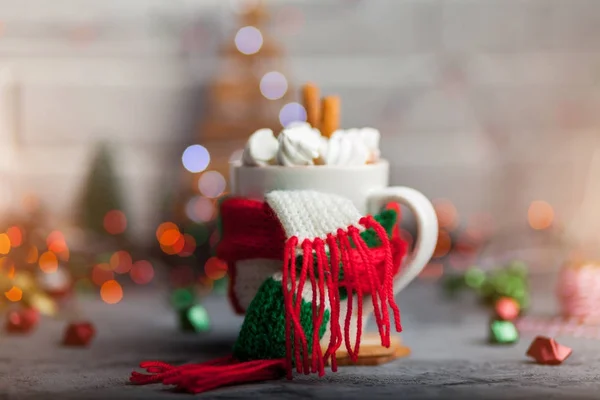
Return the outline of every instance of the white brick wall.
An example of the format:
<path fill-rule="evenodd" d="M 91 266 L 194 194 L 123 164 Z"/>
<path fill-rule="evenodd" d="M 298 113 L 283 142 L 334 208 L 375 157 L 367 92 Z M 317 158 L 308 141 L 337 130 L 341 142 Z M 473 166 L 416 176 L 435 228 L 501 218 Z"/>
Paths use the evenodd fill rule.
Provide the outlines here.
<path fill-rule="evenodd" d="M 475 211 L 490 211 L 506 224 L 523 223 L 530 200 L 543 198 L 556 206 L 558 215 L 568 219 L 580 200 L 586 163 L 600 124 L 600 31 L 600 3 L 595 0 L 280 0 L 272 1 L 275 18 L 281 5 L 300 10 L 304 28 L 293 35 L 275 24 L 274 33 L 286 45 L 288 74 L 296 85 L 310 79 L 319 83 L 325 92 L 341 94 L 344 106 L 343 121 L 345 126 L 372 125 L 383 130 L 384 155 L 393 162 L 393 181 L 419 188 L 432 198 L 452 198 L 463 216 Z M 165 194 L 164 183 L 180 177 L 179 151 L 190 141 L 206 102 L 202 94 L 219 65 L 214 50 L 232 24 L 229 3 L 221 0 L 54 0 L 51 6 L 44 0 L 0 0 L 3 33 L 0 39 L 0 71 L 9 67 L 18 90 L 15 97 L 0 84 L 0 183 L 12 180 L 11 171 L 18 171 L 14 190 L 39 192 L 53 209 L 68 216 L 98 139 L 116 143 L 118 167 L 127 196 L 132 226 L 142 235 L 152 231 L 158 219 L 158 204 Z M 187 30 L 194 26 L 204 33 L 190 58 L 182 48 Z M 91 39 L 75 40 L 82 27 L 91 27 Z"/>

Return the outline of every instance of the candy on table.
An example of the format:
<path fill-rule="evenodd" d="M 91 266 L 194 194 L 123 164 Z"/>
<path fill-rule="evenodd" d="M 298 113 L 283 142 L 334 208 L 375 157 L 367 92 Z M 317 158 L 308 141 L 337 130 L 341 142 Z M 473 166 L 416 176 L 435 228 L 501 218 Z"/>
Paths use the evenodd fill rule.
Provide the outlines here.
<path fill-rule="evenodd" d="M 559 365 L 572 354 L 572 349 L 566 346 L 558 344 L 554 339 L 542 336 L 538 336 L 534 340 L 527 351 L 526 355 L 534 359 L 537 363 L 547 365 Z"/>
<path fill-rule="evenodd" d="M 190 332 L 204 332 L 210 330 L 210 319 L 207 311 L 202 305 L 198 305 L 198 304 L 193 306 L 182 309 L 178 311 L 179 315 L 179 321 L 180 327 L 183 331 Z"/>
<path fill-rule="evenodd" d="M 490 343 L 497 344 L 512 344 L 516 343 L 519 339 L 519 334 L 517 329 L 513 322 L 509 321 L 497 320 L 492 320 L 490 324 L 489 331 L 489 339 Z"/>
<path fill-rule="evenodd" d="M 95 329 L 93 325 L 89 322 L 78 322 L 69 324 L 66 329 L 64 334 L 63 343 L 66 346 L 86 346 L 90 344 L 95 335 Z"/>
<path fill-rule="evenodd" d="M 520 306 L 516 300 L 508 297 L 501 297 L 495 302 L 494 307 L 494 312 L 497 317 L 502 320 L 508 321 L 512 321 L 516 319 L 519 315 L 520 311 Z"/>
<path fill-rule="evenodd" d="M 11 311 L 7 314 L 6 327 L 6 331 L 9 333 L 20 334 L 24 334 L 32 332 L 37 325 L 39 321 L 39 312 L 35 309 L 31 308 L 22 309 Z"/>

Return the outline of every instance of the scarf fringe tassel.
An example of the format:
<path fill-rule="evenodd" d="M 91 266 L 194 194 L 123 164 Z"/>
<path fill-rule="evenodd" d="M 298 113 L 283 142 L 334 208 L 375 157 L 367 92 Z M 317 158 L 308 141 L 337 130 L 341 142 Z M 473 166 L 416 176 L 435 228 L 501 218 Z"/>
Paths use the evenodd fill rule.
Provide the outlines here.
<path fill-rule="evenodd" d="M 231 357 L 226 357 L 199 364 L 190 364 L 179 366 L 175 366 L 159 361 L 148 361 L 140 363 L 140 367 L 146 370 L 150 374 L 145 374 L 133 371 L 130 380 L 132 384 L 142 385 L 158 383 L 175 386 L 176 390 L 195 394 L 205 392 L 226 386 L 253 382 L 279 379 L 285 375 L 285 359 L 247 361 L 249 362 L 240 362 Z"/>

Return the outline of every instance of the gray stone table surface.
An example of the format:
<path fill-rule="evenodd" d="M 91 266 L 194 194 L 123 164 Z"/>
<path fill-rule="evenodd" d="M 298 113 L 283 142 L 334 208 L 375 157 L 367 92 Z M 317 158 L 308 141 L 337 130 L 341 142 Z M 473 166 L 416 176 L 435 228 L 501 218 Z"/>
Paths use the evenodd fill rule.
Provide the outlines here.
<path fill-rule="evenodd" d="M 416 282 L 399 296 L 404 328 L 401 338 L 414 351 L 410 357 L 379 367 L 347 367 L 334 374 L 330 372 L 323 378 L 301 376 L 291 381 L 285 380 L 226 388 L 196 396 L 208 399 L 302 399 L 306 398 L 325 399 L 433 399 L 474 398 L 497 399 L 563 398 L 568 399 L 600 399 L 600 342 L 566 337 L 557 339 L 574 349 L 573 355 L 562 366 L 552 367 L 536 365 L 524 356 L 532 337 L 524 335 L 517 345 L 510 347 L 494 347 L 486 344 L 487 316 L 468 297 L 458 301 L 447 301 L 440 293 L 439 287 L 433 283 Z M 175 363 L 206 360 L 228 354 L 242 319 L 233 315 L 224 297 L 210 297 L 204 301 L 213 319 L 213 329 L 207 334 L 191 335 L 178 332 L 174 315 L 165 299 L 165 294 L 159 290 L 128 293 L 122 302 L 112 306 L 94 300 L 82 303 L 85 314 L 97 324 L 98 336 L 90 348 L 63 348 L 59 343 L 65 323 L 45 318 L 38 329 L 29 337 L 0 336 L 0 399 L 185 399 L 191 396 L 173 392 L 163 385 L 135 386 L 127 384 L 128 375 L 142 359 L 158 359 Z"/>

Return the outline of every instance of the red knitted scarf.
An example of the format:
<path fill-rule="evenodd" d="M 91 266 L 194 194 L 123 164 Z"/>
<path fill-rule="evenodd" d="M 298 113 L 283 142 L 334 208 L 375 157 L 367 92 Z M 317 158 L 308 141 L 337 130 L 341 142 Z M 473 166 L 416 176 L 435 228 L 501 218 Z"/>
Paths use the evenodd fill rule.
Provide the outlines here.
<path fill-rule="evenodd" d="M 390 344 L 390 317 L 388 308 L 392 309 L 396 331 L 401 331 L 399 310 L 394 300 L 393 279 L 407 250 L 407 244 L 396 235 L 390 240 L 384 228 L 371 216 L 361 218 L 359 222 L 365 229 L 372 229 L 378 237 L 380 246 L 370 249 L 363 240 L 357 227 L 352 226 L 329 233 L 326 238 L 305 239 L 301 244 L 296 236 L 287 238 L 277 216 L 267 203 L 248 199 L 230 198 L 221 203 L 221 241 L 217 249 L 217 255 L 231 266 L 238 261 L 257 258 L 281 260 L 283 276 L 282 287 L 285 306 L 286 360 L 259 360 L 243 363 L 230 359 L 224 364 L 209 363 L 175 367 L 162 363 L 152 362 L 141 365 L 154 375 L 134 373 L 131 378 L 132 382 L 140 384 L 160 382 L 177 385 L 181 389 L 197 393 L 224 385 L 276 378 L 280 371 L 287 371 L 288 378 L 292 378 L 292 359 L 298 372 L 324 374 L 324 366 L 330 358 L 332 370 L 337 370 L 335 353 L 344 342 L 351 359 L 356 361 L 359 351 L 362 328 L 363 298 L 365 294 L 369 294 L 382 343 L 387 348 Z M 302 293 L 308 278 L 312 289 L 313 347 L 309 352 L 305 333 L 300 322 Z M 325 311 L 326 295 L 330 305 L 330 341 L 324 355 L 318 337 Z M 351 346 L 350 327 L 353 306 L 357 307 L 356 314 L 357 320 L 355 346 Z M 348 296 L 346 316 L 342 317 L 340 307 L 340 288 L 345 288 Z M 295 265 L 299 249 L 302 255 L 302 266 Z M 341 265 L 343 269 L 343 279 L 339 280 Z M 216 374 L 210 378 L 205 374 Z"/>
<path fill-rule="evenodd" d="M 217 248 L 217 256 L 227 262 L 230 282 L 229 291 L 229 297 L 237 313 L 243 315 L 245 310 L 237 301 L 236 297 L 232 291 L 235 285 L 237 267 L 235 263 L 242 260 L 259 259 L 283 260 L 286 238 L 285 234 L 277 217 L 267 203 L 243 198 L 232 198 L 223 202 L 221 206 L 221 240 Z M 372 289 L 368 278 L 368 265 L 363 262 L 361 254 L 357 248 L 351 248 L 348 256 L 353 262 L 356 277 L 355 284 L 360 286 L 362 294 L 370 294 Z M 390 242 L 393 256 L 392 275 L 397 275 L 403 258 L 407 253 L 408 243 L 400 238 L 397 225 Z M 369 257 L 374 265 L 378 277 L 382 282 L 385 272 L 385 246 L 369 249 Z M 391 204 L 387 208 L 393 208 L 399 213 L 399 207 Z M 341 282 L 340 286 L 345 286 L 345 282 Z"/>

